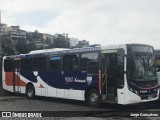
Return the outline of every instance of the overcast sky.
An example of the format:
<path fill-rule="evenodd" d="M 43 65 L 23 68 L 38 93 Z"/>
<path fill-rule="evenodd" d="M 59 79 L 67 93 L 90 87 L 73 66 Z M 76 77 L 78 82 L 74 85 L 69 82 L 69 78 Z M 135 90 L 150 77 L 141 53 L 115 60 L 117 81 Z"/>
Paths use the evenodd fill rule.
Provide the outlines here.
<path fill-rule="evenodd" d="M 21 29 L 28 31 L 38 30 L 39 32 L 52 34 L 59 33 L 69 33 L 69 37 L 79 38 L 81 40 L 88 40 L 91 44 L 95 44 L 95 43 L 103 45 L 119 44 L 128 43 L 139 43 L 153 45 L 156 49 L 160 49 L 160 0 L 0 0 L 0 6 L 2 19 L 2 23 L 6 23 L 8 25 L 19 25 Z"/>

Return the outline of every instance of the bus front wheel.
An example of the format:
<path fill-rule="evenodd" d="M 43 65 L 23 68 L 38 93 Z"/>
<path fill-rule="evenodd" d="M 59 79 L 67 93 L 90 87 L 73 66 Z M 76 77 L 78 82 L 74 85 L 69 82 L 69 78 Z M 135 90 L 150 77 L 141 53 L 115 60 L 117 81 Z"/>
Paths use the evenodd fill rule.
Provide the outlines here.
<path fill-rule="evenodd" d="M 27 88 L 26 92 L 27 98 L 32 99 L 35 97 L 35 90 L 33 85 L 28 85 Z"/>
<path fill-rule="evenodd" d="M 99 107 L 101 103 L 101 99 L 99 91 L 95 89 L 92 89 L 88 92 L 87 97 L 87 101 L 90 106 L 95 107 Z"/>

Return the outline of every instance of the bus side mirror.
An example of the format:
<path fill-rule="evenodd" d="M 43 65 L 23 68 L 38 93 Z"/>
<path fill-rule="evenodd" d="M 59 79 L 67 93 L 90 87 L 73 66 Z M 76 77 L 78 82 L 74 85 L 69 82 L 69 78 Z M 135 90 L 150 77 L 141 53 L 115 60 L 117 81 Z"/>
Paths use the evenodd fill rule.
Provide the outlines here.
<path fill-rule="evenodd" d="M 117 50 L 117 88 L 123 88 L 124 86 L 124 61 L 125 53 L 124 49 L 121 48 Z"/>

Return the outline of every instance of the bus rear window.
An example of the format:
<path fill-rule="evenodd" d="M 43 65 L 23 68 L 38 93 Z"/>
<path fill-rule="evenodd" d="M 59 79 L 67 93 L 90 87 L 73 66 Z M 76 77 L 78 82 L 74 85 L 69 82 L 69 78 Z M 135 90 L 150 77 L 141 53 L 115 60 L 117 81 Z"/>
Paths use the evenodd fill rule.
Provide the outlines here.
<path fill-rule="evenodd" d="M 4 68 L 5 72 L 9 72 L 13 71 L 13 60 L 9 59 L 5 59 L 4 62 Z"/>

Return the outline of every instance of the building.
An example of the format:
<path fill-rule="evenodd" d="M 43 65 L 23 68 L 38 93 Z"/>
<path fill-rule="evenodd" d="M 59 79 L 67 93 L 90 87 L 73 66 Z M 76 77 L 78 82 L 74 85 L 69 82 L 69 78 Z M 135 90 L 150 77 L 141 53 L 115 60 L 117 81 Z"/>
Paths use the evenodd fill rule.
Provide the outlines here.
<path fill-rule="evenodd" d="M 71 47 L 69 48 L 81 47 L 85 47 L 89 46 L 89 41 L 84 40 L 80 41 L 76 38 L 70 38 L 68 37 L 68 33 L 65 33 L 61 34 L 57 33 L 53 35 L 48 34 L 44 33 L 40 33 L 36 30 L 33 32 L 27 32 L 23 30 L 20 29 L 20 26 L 9 26 L 8 28 L 6 24 L 0 24 L 1 25 L 0 28 L 1 28 L 0 35 L 4 37 L 6 37 L 11 40 L 12 44 L 13 44 L 13 48 L 15 48 L 15 46 L 19 40 L 23 41 L 27 44 L 33 43 L 38 48 L 48 48 L 50 44 L 53 45 L 55 41 L 59 41 L 61 42 L 58 42 L 63 44 L 64 41 L 64 46 L 68 48 Z"/>
<path fill-rule="evenodd" d="M 49 34 L 43 34 L 43 38 L 44 42 L 51 43 L 53 43 L 54 36 Z"/>
<path fill-rule="evenodd" d="M 8 26 L 10 27 L 5 26 L 6 33 L 7 37 L 8 35 L 9 37 L 12 42 L 13 46 L 15 46 L 17 44 L 18 40 L 23 40 L 26 44 L 26 32 L 24 30 L 20 30 L 20 28 L 17 24 L 17 26 Z"/>
<path fill-rule="evenodd" d="M 19 31 L 9 31 L 8 34 L 11 40 L 13 45 L 16 45 L 18 41 L 19 40 L 23 40 L 26 44 L 26 32 L 22 30 L 17 30 Z"/>
<path fill-rule="evenodd" d="M 0 23 L 0 41 L 1 41 L 1 37 L 6 35 L 7 33 L 7 25 L 2 23 Z M 1 46 L 1 42 L 0 43 L 0 56 L 1 58 L 3 53 L 4 55 L 4 50 Z"/>
<path fill-rule="evenodd" d="M 60 34 L 56 33 L 55 35 L 54 33 L 54 38 L 64 38 L 65 39 L 66 38 L 65 34 Z"/>
<path fill-rule="evenodd" d="M 37 29 L 36 31 L 31 33 L 32 35 L 32 42 L 35 43 L 36 47 L 38 48 L 43 47 L 42 40 L 43 42 L 43 34 L 38 32 Z"/>
<path fill-rule="evenodd" d="M 20 26 L 16 25 L 18 26 L 11 26 L 7 27 L 7 32 L 13 32 L 14 31 L 15 32 L 20 30 Z"/>
<path fill-rule="evenodd" d="M 80 47 L 85 47 L 89 46 L 89 41 L 83 40 L 81 41 L 79 41 L 78 46 L 78 47 L 82 48 Z"/>
<path fill-rule="evenodd" d="M 31 44 L 33 43 L 37 48 L 47 48 L 48 46 L 47 42 L 46 42 L 48 38 L 52 38 L 52 35 L 40 33 L 36 30 L 33 32 L 26 32 L 26 43 L 28 44 L 32 43 Z"/>
<path fill-rule="evenodd" d="M 6 24 L 2 24 L 1 22 L 0 26 L 1 24 L 0 28 L 1 28 L 0 34 L 2 35 L 6 35 L 7 33 L 7 25 Z"/>
<path fill-rule="evenodd" d="M 78 40 L 80 39 L 74 38 L 69 38 L 70 48 L 72 48 L 77 47 L 78 43 Z"/>

